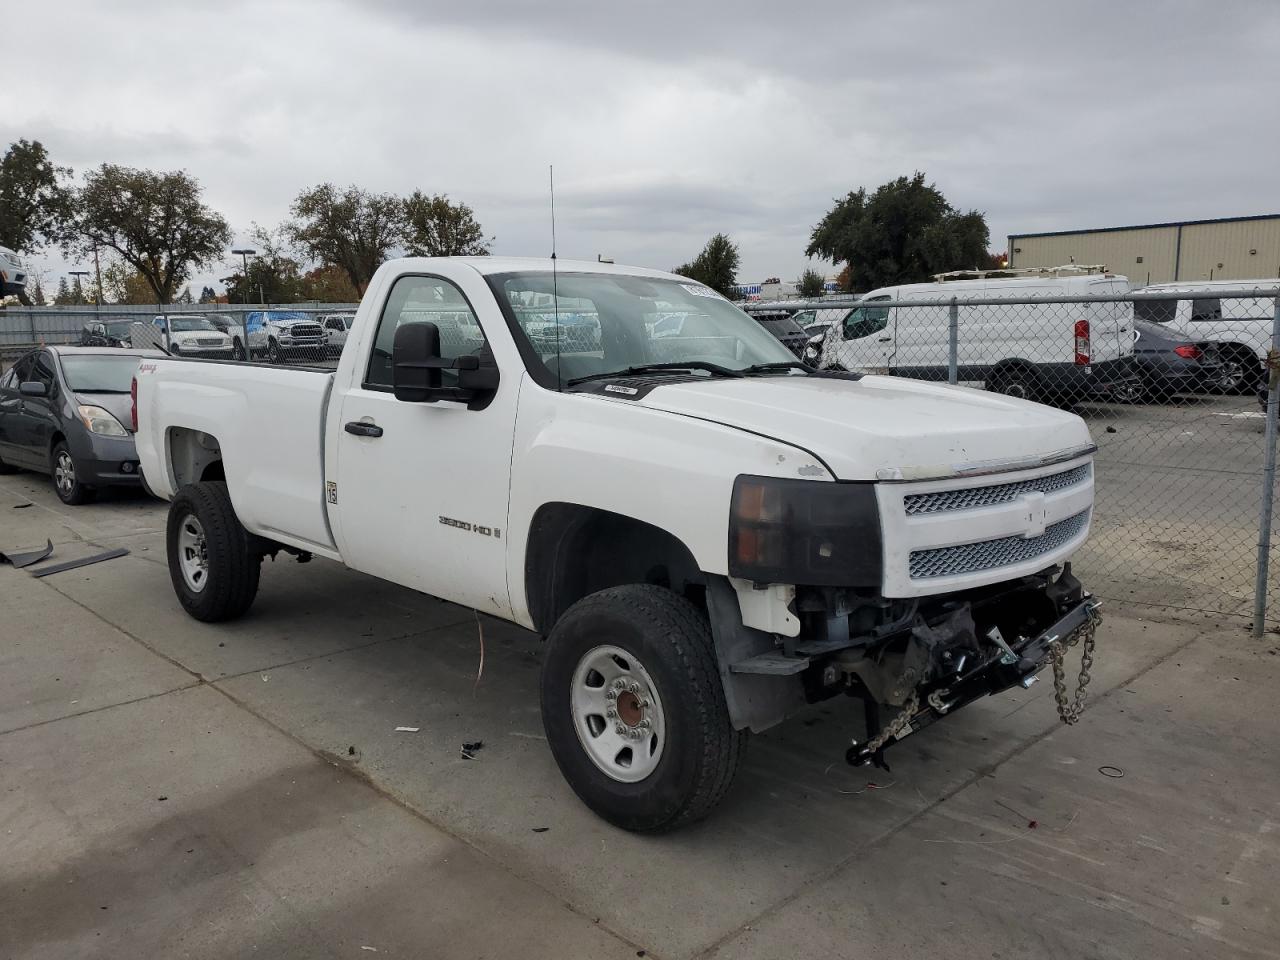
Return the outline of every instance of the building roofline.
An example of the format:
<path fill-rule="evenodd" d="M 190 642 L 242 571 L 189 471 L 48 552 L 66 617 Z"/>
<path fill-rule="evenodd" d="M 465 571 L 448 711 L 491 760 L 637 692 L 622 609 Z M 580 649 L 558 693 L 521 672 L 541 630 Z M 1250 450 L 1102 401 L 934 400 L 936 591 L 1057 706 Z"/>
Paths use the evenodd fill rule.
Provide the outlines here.
<path fill-rule="evenodd" d="M 1083 229 L 1017 234 L 1008 234 L 1009 242 L 1018 239 L 1053 237 L 1162 228 L 1192 226 L 1254 221 L 1280 220 L 1280 214 L 1269 214 L 1234 217 L 1154 223 L 1087 229 Z"/>

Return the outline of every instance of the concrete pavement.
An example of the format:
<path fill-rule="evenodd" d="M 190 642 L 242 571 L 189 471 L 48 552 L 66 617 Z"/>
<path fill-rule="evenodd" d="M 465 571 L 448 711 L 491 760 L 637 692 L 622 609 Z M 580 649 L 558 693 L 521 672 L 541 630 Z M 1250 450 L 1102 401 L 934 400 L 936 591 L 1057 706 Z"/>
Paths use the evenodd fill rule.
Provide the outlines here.
<path fill-rule="evenodd" d="M 58 505 L 41 477 L 0 478 L 0 549 L 55 541 L 58 559 L 123 544 L 131 556 L 40 580 L 0 567 L 0 957 L 181 956 L 430 957 L 807 957 L 858 956 L 1280 956 L 1275 896 L 1280 860 L 1278 638 L 1254 646 L 1240 624 L 1156 623 L 1113 608 L 1103 628 L 1089 712 L 1071 729 L 1056 722 L 1049 683 L 981 702 L 892 751 L 893 774 L 849 770 L 841 760 L 855 711 L 835 700 L 753 740 L 735 790 L 711 821 L 666 837 L 634 837 L 590 816 L 560 779 L 541 736 L 536 683 L 541 641 L 521 630 L 321 562 L 267 564 L 257 605 L 243 621 L 214 628 L 191 621 L 177 608 L 163 563 L 163 505 L 128 495 L 78 509 Z M 460 758 L 461 742 L 483 740 L 474 761 Z M 482 631 L 486 666 L 476 682 Z"/>

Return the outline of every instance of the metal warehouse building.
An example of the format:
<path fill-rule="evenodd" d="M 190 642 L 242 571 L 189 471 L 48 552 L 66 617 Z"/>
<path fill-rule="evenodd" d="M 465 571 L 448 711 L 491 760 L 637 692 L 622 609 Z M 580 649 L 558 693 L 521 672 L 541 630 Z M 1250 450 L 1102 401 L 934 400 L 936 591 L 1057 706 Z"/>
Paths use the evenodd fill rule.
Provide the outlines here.
<path fill-rule="evenodd" d="M 1280 214 L 1032 234 L 1017 234 L 1008 236 L 1009 267 L 1053 267 L 1069 263 L 1104 264 L 1138 284 L 1174 281 L 1266 279 L 1280 277 Z"/>

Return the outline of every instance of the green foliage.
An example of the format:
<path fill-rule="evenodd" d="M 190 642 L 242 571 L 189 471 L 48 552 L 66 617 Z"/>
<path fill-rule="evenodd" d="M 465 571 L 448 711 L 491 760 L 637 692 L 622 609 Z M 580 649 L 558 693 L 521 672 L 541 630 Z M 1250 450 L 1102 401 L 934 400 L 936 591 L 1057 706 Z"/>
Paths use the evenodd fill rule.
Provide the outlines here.
<path fill-rule="evenodd" d="M 240 269 L 227 279 L 227 298 L 229 303 L 290 303 L 307 299 L 303 289 L 300 263 L 286 251 L 284 229 L 278 230 L 274 233 L 255 224 L 251 232 L 251 245 L 257 252 L 248 262 L 247 279 L 244 274 L 242 261 L 236 263 Z"/>
<path fill-rule="evenodd" d="M 0 162 L 0 244 L 19 252 L 36 252 L 48 243 L 60 242 L 65 236 L 72 205 L 71 191 L 64 185 L 64 179 L 70 176 L 71 169 L 54 165 L 41 142 L 21 139 L 10 145 Z"/>
<path fill-rule="evenodd" d="M 813 229 L 806 254 L 848 264 L 851 288 L 868 289 L 895 284 L 926 281 L 936 273 L 974 267 L 986 261 L 989 233 L 984 215 L 977 211 L 962 213 L 951 206 L 934 184 L 926 184 L 924 174 L 918 172 L 909 178 L 904 176 L 883 185 L 869 196 L 864 187 L 840 200 Z"/>
<path fill-rule="evenodd" d="M 475 219 L 472 209 L 464 203 L 451 203 L 445 195 L 428 196 L 420 190 L 415 190 L 413 194 L 404 200 L 402 232 L 402 241 L 407 253 L 412 256 L 481 256 L 489 254 L 490 240 L 485 239 L 481 225 Z"/>
<path fill-rule="evenodd" d="M 805 298 L 815 298 L 823 295 L 825 284 L 825 279 L 823 274 L 811 268 L 807 268 L 801 276 L 797 286 L 798 294 Z"/>
<path fill-rule="evenodd" d="M 341 267 L 358 293 L 362 295 L 378 266 L 385 261 L 403 232 L 404 205 L 401 199 L 391 194 L 370 193 L 353 185 L 341 191 L 330 182 L 300 192 L 291 207 L 292 219 L 285 227 L 286 235 L 313 260 Z"/>
<path fill-rule="evenodd" d="M 30 297 L 33 306 L 46 306 L 46 299 L 40 279 L 36 279 L 32 285 Z"/>
<path fill-rule="evenodd" d="M 324 303 L 348 303 L 360 301 L 360 296 L 345 273 L 339 268 L 333 265 L 323 265 L 309 271 L 303 275 L 302 280 L 304 299 L 318 301 Z"/>
<path fill-rule="evenodd" d="M 717 291 L 723 296 L 732 299 L 735 295 L 736 276 L 740 261 L 738 248 L 725 234 L 717 233 L 707 243 L 703 249 L 693 261 L 674 268 L 672 272 L 694 279 Z"/>
<path fill-rule="evenodd" d="M 202 287 L 198 302 L 202 304 L 217 303 L 217 295 L 215 291 L 212 287 L 206 285 Z"/>
<path fill-rule="evenodd" d="M 224 218 L 202 203 L 200 183 L 183 171 L 161 172 L 105 164 L 86 175 L 84 187 L 77 196 L 74 222 L 78 249 L 87 254 L 95 244 L 113 249 L 146 280 L 159 303 L 171 303 L 176 291 L 187 281 L 193 269 L 221 257 L 232 235 Z"/>

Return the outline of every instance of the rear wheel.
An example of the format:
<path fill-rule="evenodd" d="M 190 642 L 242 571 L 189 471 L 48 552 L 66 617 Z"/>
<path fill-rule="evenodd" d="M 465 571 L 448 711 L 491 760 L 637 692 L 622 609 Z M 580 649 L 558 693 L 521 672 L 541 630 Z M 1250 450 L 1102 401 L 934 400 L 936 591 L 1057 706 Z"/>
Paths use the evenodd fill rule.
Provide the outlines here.
<path fill-rule="evenodd" d="M 51 456 L 51 478 L 55 491 L 62 502 L 69 505 L 80 505 L 93 499 L 97 491 L 84 484 L 79 478 L 75 462 L 64 440 L 59 442 L 54 446 Z"/>
<path fill-rule="evenodd" d="M 1035 374 L 1023 367 L 1009 367 L 998 370 L 987 379 L 985 386 L 988 391 L 999 393 L 1020 399 L 1038 400 L 1042 393 L 1041 385 Z"/>
<path fill-rule="evenodd" d="M 1263 366 L 1252 351 L 1245 347 L 1235 346 L 1219 350 L 1220 366 L 1215 379 L 1215 388 L 1221 392 L 1233 395 L 1255 391 L 1261 383 L 1264 375 Z"/>
<path fill-rule="evenodd" d="M 259 584 L 261 557 L 251 549 L 251 538 L 237 518 L 224 482 L 205 481 L 182 487 L 170 505 L 166 534 L 168 561 L 172 584 L 182 606 L 194 618 L 207 622 L 231 620 L 242 615 L 254 601 Z"/>
<path fill-rule="evenodd" d="M 730 724 L 708 621 L 692 603 L 668 590 L 650 585 L 629 585 L 596 592 L 570 607 L 551 632 L 541 680 L 541 708 L 548 741 L 560 770 L 573 790 L 598 815 L 622 828 L 635 831 L 665 831 L 707 816 L 724 797 L 736 772 L 746 736 Z"/>

